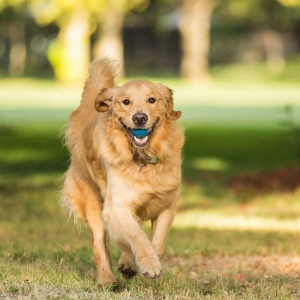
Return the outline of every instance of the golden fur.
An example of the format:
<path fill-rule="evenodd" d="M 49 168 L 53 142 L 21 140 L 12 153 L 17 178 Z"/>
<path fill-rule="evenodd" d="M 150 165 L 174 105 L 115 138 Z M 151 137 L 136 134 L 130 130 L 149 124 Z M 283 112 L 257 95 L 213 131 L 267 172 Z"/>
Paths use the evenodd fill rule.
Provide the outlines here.
<path fill-rule="evenodd" d="M 163 255 L 167 234 L 174 217 L 176 201 L 180 192 L 181 172 L 181 150 L 184 140 L 183 131 L 174 121 L 180 117 L 181 112 L 173 110 L 172 90 L 161 84 L 157 84 L 144 80 L 133 80 L 120 87 L 114 87 L 116 64 L 107 58 L 102 58 L 91 65 L 88 78 L 83 91 L 81 105 L 72 113 L 66 133 L 66 144 L 71 154 L 71 163 L 66 175 L 62 197 L 76 217 L 86 220 L 93 233 L 93 244 L 99 284 L 116 283 L 112 270 L 109 255 L 105 242 L 105 231 L 123 252 L 117 266 L 125 277 L 133 277 L 138 271 L 150 279 L 160 275 L 162 268 L 159 258 Z M 133 117 L 137 113 L 147 114 L 148 121 L 141 126 L 150 132 L 146 145 L 136 145 L 126 128 L 136 128 Z M 152 235 L 150 240 L 141 228 L 141 223 L 148 220 L 152 221 Z M 123 101 L 129 99 L 129 104 Z"/>

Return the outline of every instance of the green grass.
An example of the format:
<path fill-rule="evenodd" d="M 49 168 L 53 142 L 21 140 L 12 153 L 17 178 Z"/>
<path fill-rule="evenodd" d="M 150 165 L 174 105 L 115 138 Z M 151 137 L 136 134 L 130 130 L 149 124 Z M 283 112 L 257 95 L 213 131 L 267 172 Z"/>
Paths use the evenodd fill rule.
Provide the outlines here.
<path fill-rule="evenodd" d="M 63 214 L 59 206 L 59 193 L 68 163 L 68 153 L 62 146 L 60 135 L 62 123 L 54 121 L 48 124 L 41 122 L 22 124 L 14 123 L 1 126 L 0 155 L 0 251 L 1 255 L 0 270 L 0 297 L 15 297 L 73 299 L 240 299 L 297 299 L 300 294 L 297 271 L 298 265 L 292 260 L 300 256 L 297 228 L 284 230 L 268 228 L 251 229 L 251 225 L 244 227 L 233 222 L 234 216 L 242 216 L 246 219 L 257 217 L 267 225 L 268 210 L 272 206 L 271 216 L 280 225 L 282 206 L 277 206 L 283 196 L 287 200 L 284 204 L 287 213 L 285 220 L 298 224 L 298 218 L 292 215 L 299 203 L 299 195 L 278 193 L 261 197 L 259 201 L 254 197 L 244 202 L 231 195 L 226 185 L 226 178 L 243 171 L 259 171 L 294 164 L 293 141 L 285 128 L 267 127 L 252 128 L 202 126 L 186 127 L 186 145 L 184 150 L 183 191 L 179 204 L 179 211 L 168 240 L 166 255 L 164 259 L 164 273 L 161 278 L 151 281 L 140 276 L 128 282 L 118 275 L 120 290 L 116 293 L 106 289 L 99 289 L 96 284 L 90 233 L 85 225 L 77 226 Z M 115 268 L 119 253 L 117 249 L 111 246 L 113 262 Z M 216 226 L 221 219 L 233 226 Z M 206 219 L 206 224 L 199 222 L 202 217 Z M 282 267 L 277 270 L 271 263 Z M 286 151 L 282 151 L 282 142 Z"/>
<path fill-rule="evenodd" d="M 235 66 L 225 69 L 213 70 L 216 81 L 207 87 L 191 87 L 176 79 L 153 79 L 175 89 L 175 108 L 183 110 L 182 124 L 186 129 L 186 141 L 183 153 L 183 184 L 176 217 L 168 239 L 166 254 L 163 261 L 164 273 L 159 279 L 149 280 L 139 276 L 129 281 L 122 278 L 115 269 L 120 251 L 110 244 L 114 269 L 121 287 L 117 292 L 97 287 L 90 230 L 83 224 L 74 224 L 74 220 L 65 215 L 59 205 L 60 191 L 63 181 L 63 175 L 69 165 L 69 156 L 62 144 L 61 132 L 71 110 L 79 103 L 81 87 L 65 87 L 51 81 L 25 80 L 1 80 L 0 125 L 0 298 L 39 299 L 247 299 L 300 299 L 299 281 L 300 255 L 299 238 L 300 212 L 300 198 L 299 187 L 294 190 L 274 190 L 265 192 L 244 189 L 237 194 L 230 184 L 232 177 L 247 173 L 256 174 L 298 165 L 294 136 L 288 128 L 282 125 L 284 104 L 292 104 L 294 120 L 300 120 L 299 86 L 286 74 L 279 78 L 270 77 L 261 66 Z M 242 80 L 239 74 L 257 75 L 259 80 Z M 144 228 L 149 231 L 147 223 Z"/>
<path fill-rule="evenodd" d="M 291 57 L 286 61 L 286 65 L 284 69 L 279 74 L 275 74 L 268 68 L 266 63 L 262 62 L 251 63 L 237 63 L 229 65 L 220 66 L 220 65 L 213 67 L 212 71 L 213 79 L 224 82 L 229 82 L 233 81 L 241 83 L 246 82 L 244 81 L 255 83 L 266 83 L 275 82 L 278 84 L 287 83 L 285 82 L 294 83 L 299 82 L 300 78 L 300 55 Z"/>
<path fill-rule="evenodd" d="M 201 126 L 197 127 L 191 127 L 187 129 L 186 148 L 185 146 L 184 155 L 186 162 L 185 167 L 189 168 L 186 175 L 187 178 L 191 172 L 191 168 L 197 170 L 214 168 L 213 161 L 220 162 L 219 169 L 226 171 L 238 172 L 249 170 L 270 169 L 288 165 L 293 165 L 296 163 L 294 143 L 294 139 L 292 134 L 289 130 L 279 127 L 247 127 L 243 128 L 239 127 L 226 127 Z M 214 169 L 218 170 L 218 164 Z M 284 151 L 281 150 L 284 146 Z"/>

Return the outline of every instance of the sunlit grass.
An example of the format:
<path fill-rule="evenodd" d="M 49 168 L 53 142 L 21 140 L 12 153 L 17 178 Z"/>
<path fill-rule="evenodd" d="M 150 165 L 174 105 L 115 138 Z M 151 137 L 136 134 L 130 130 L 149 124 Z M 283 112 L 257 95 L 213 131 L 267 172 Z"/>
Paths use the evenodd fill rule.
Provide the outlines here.
<path fill-rule="evenodd" d="M 139 276 L 131 281 L 121 278 L 116 269 L 119 251 L 110 244 L 114 269 L 120 284 L 120 291 L 116 293 L 97 287 L 92 248 L 92 238 L 88 227 L 82 223 L 74 224 L 74 220 L 63 213 L 59 204 L 63 175 L 69 163 L 69 156 L 60 137 L 61 128 L 67 119 L 68 110 L 52 110 L 45 115 L 36 115 L 37 111 L 28 109 L 26 123 L 22 117 L 22 109 L 15 120 L 1 121 L 0 131 L 0 297 L 12 298 L 87 299 L 225 299 L 277 299 L 298 299 L 300 294 L 298 270 L 300 266 L 299 257 L 300 199 L 299 190 L 287 192 L 277 191 L 260 195 L 257 191 L 245 191 L 241 194 L 233 193 L 227 180 L 241 172 L 258 172 L 296 165 L 293 136 L 284 126 L 251 126 L 198 123 L 186 126 L 186 144 L 184 150 L 182 194 L 178 203 L 178 211 L 169 236 L 164 261 L 164 272 L 161 278 L 151 281 Z"/>
<path fill-rule="evenodd" d="M 45 108 L 49 109 L 54 108 L 75 107 L 79 104 L 81 93 L 83 86 L 65 86 L 53 80 L 40 80 L 33 78 L 11 78 L 13 79 L 3 78 L 0 81 L 1 96 L 0 105 L 0 109 L 7 108 L 21 109 L 28 108 Z"/>
<path fill-rule="evenodd" d="M 280 74 L 275 74 L 267 67 L 267 63 L 261 62 L 237 63 L 229 65 L 218 66 L 212 67 L 212 73 L 215 80 L 220 81 L 227 83 L 234 81 L 238 83 L 250 82 L 255 84 L 264 84 L 272 82 L 279 84 L 294 83 L 299 82 L 300 78 L 300 55 L 289 58 L 286 62 L 286 65 Z"/>
<path fill-rule="evenodd" d="M 296 84 L 279 85 L 275 83 L 270 83 L 266 85 L 255 85 L 246 82 L 242 86 L 234 82 L 225 84 L 215 83 L 206 87 L 200 87 L 190 86 L 179 81 L 174 82 L 167 79 L 153 78 L 152 81 L 157 82 L 161 82 L 173 89 L 174 93 L 175 104 L 181 107 L 187 106 L 240 107 L 279 107 L 288 104 L 295 106 L 299 106 L 299 100 L 300 87 Z M 16 82 L 15 79 L 0 80 L 1 95 L 0 108 L 5 109 L 36 108 L 73 108 L 77 107 L 80 101 L 82 91 L 82 87 L 66 87 L 55 82 L 50 81 L 43 83 L 34 79 L 30 80 L 20 79 Z"/>
<path fill-rule="evenodd" d="M 133 77 L 135 78 L 144 78 L 167 85 L 174 90 L 175 103 L 181 107 L 185 106 L 258 107 L 279 107 L 288 104 L 295 106 L 300 106 L 300 101 L 299 97 L 300 91 L 299 81 L 300 67 L 300 57 L 295 57 L 288 60 L 284 72 L 278 75 L 272 74 L 265 63 L 253 63 L 247 64 L 243 63 L 220 66 L 214 66 L 211 70 L 212 78 L 210 84 L 205 86 L 199 85 L 190 85 L 183 80 L 177 77 L 165 76 L 162 73 L 157 76 L 151 76 L 151 74 L 141 74 Z M 12 108 L 16 109 L 25 108 L 75 108 L 78 104 L 80 100 L 83 84 L 74 86 L 70 85 L 66 86 L 52 80 L 39 80 L 35 78 L 24 78 L 14 79 L 1 78 L 0 83 L 1 93 L 0 108 Z M 116 84 L 121 84 L 134 78 L 128 76 Z"/>
<path fill-rule="evenodd" d="M 228 171 L 231 167 L 229 163 L 219 158 L 211 157 L 203 157 L 199 158 L 196 158 L 194 159 L 189 162 L 192 167 L 200 170 L 207 171 Z"/>
<path fill-rule="evenodd" d="M 233 213 L 227 215 L 221 212 L 215 212 L 213 211 L 204 213 L 200 211 L 194 210 L 196 211 L 182 212 L 178 214 L 175 220 L 174 226 L 181 228 L 184 227 L 189 227 L 193 226 L 199 228 L 217 229 L 228 230 L 239 230 L 243 231 L 247 230 L 262 231 L 293 232 L 300 233 L 300 217 L 294 219 L 282 220 L 275 217 L 266 217 L 252 216 L 247 214 L 239 213 L 231 214 Z"/>

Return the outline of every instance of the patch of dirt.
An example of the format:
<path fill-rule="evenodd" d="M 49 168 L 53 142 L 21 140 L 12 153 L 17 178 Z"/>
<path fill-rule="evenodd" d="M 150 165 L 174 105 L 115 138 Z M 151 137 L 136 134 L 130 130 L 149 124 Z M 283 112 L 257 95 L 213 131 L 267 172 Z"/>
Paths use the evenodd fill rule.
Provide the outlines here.
<path fill-rule="evenodd" d="M 254 193 L 265 194 L 275 192 L 295 192 L 300 186 L 300 168 L 294 167 L 290 167 L 277 170 L 265 172 L 257 173 L 246 173 L 237 175 L 233 177 L 229 180 L 229 185 L 230 189 L 233 193 L 237 195 L 244 194 L 245 192 Z"/>
<path fill-rule="evenodd" d="M 294 255 L 247 256 L 237 255 L 239 256 L 227 256 L 217 255 L 201 256 L 202 255 L 191 258 L 187 258 L 171 256 L 166 258 L 166 262 L 171 268 L 173 272 L 179 277 L 183 275 L 183 273 L 188 272 L 190 278 L 195 279 L 199 278 L 205 274 L 214 276 L 218 275 L 227 278 L 232 278 L 238 280 L 245 279 L 246 276 L 257 276 L 261 275 L 266 278 L 277 276 L 286 276 L 300 280 L 300 256 Z"/>

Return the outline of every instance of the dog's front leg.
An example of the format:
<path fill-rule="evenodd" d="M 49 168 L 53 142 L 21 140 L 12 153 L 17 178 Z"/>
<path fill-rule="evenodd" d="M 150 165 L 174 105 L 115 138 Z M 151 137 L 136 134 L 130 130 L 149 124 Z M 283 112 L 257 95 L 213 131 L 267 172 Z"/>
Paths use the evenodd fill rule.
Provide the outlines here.
<path fill-rule="evenodd" d="M 151 239 L 153 247 L 156 253 L 159 257 L 162 257 L 165 251 L 165 245 L 168 233 L 171 225 L 174 219 L 175 213 L 175 207 L 174 207 L 163 210 L 158 216 L 151 220 L 152 224 L 152 239 Z"/>
<path fill-rule="evenodd" d="M 150 241 L 131 211 L 125 205 L 123 206 L 119 203 L 115 206 L 113 198 L 111 201 L 106 201 L 103 213 L 103 217 L 111 239 L 125 252 L 131 252 L 135 259 L 135 262 L 140 272 L 145 276 L 149 278 L 154 278 L 160 276 L 162 269 L 158 256 L 155 252 Z"/>

